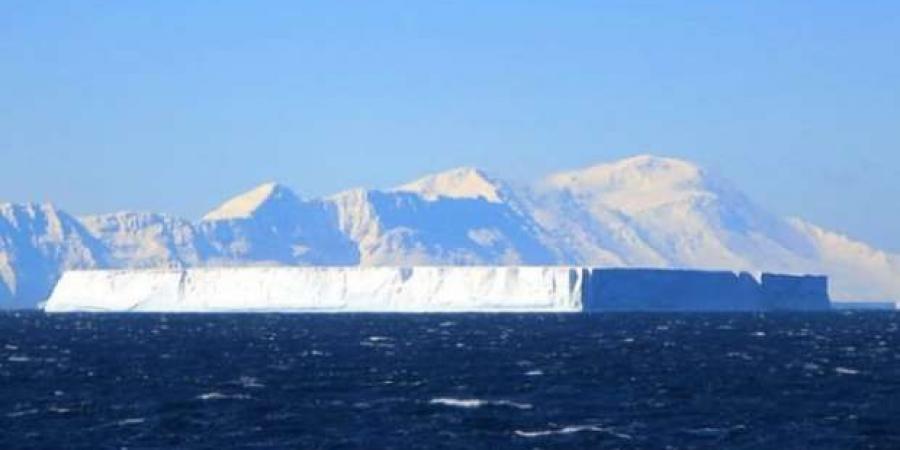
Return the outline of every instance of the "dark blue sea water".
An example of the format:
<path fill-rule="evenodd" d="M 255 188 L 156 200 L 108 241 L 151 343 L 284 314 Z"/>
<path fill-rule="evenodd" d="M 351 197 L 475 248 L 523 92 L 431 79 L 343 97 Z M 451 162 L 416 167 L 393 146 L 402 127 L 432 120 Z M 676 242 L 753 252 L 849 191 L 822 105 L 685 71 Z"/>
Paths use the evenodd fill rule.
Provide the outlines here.
<path fill-rule="evenodd" d="M 900 315 L 886 312 L 863 313 L 747 314 L 479 315 L 48 315 L 40 313 L 0 313 L 0 449 L 104 448 L 489 449 L 613 448 L 634 449 L 813 449 L 900 448 Z"/>

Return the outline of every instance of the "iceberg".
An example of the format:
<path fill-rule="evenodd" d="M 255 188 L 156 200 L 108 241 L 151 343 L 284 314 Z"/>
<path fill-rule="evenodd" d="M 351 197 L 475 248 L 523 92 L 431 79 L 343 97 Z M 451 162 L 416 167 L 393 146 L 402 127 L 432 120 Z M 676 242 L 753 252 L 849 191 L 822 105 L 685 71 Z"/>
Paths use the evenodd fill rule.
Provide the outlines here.
<path fill-rule="evenodd" d="M 615 269 L 557 266 L 417 266 L 413 267 L 249 267 L 133 270 L 81 270 L 65 272 L 44 305 L 46 312 L 417 312 L 530 312 L 571 313 L 600 311 L 829 309 L 826 277 L 763 274 L 759 280 L 746 273 L 650 269 Z"/>

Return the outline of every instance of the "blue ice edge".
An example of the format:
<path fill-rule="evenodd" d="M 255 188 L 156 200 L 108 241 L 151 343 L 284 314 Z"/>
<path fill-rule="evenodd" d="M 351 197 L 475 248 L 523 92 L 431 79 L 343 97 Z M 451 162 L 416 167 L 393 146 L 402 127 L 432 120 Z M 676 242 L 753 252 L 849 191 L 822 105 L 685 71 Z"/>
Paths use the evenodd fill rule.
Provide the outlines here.
<path fill-rule="evenodd" d="M 255 267 L 173 269 L 69 271 L 63 275 L 42 309 L 48 312 L 239 312 L 346 313 L 367 312 L 430 313 L 493 312 L 526 313 L 530 312 L 565 313 L 614 311 L 728 311 L 831 310 L 827 277 L 818 275 L 752 274 L 744 272 L 692 270 L 550 266 L 289 267 Z"/>

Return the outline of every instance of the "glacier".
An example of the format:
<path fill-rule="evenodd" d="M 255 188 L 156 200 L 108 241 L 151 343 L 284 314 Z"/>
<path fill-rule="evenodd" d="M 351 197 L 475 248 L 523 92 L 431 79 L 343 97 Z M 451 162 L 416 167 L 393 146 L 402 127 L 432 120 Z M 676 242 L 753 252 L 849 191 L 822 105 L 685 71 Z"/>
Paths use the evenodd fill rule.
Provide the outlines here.
<path fill-rule="evenodd" d="M 783 217 L 770 213 L 724 179 L 689 161 L 646 155 L 551 174 L 523 184 L 508 183 L 476 168 L 457 168 L 386 189 L 357 188 L 318 198 L 306 198 L 277 183 L 264 183 L 222 203 L 195 221 L 155 212 L 126 211 L 80 216 L 72 215 L 52 205 L 0 203 L 0 308 L 28 308 L 47 298 L 60 276 L 68 270 L 99 269 L 181 269 L 247 266 L 327 267 L 470 266 L 552 266 L 710 270 L 725 268 L 739 272 L 812 273 L 828 275 L 832 297 L 843 301 L 896 302 L 900 297 L 900 255 L 887 252 L 796 218 Z"/>
<path fill-rule="evenodd" d="M 175 270 L 71 271 L 65 272 L 42 309 L 48 312 L 345 312 L 541 312 L 566 313 L 608 311 L 737 311 L 830 309 L 826 277 L 762 274 L 759 280 L 747 273 L 646 269 L 614 269 L 556 266 L 416 266 L 412 267 L 255 267 Z"/>

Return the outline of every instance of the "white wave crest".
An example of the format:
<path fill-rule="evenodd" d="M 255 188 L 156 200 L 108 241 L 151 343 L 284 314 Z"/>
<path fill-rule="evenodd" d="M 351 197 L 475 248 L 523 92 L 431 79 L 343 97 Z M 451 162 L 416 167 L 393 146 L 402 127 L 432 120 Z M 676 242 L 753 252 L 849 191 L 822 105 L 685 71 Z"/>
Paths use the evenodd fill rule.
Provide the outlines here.
<path fill-rule="evenodd" d="M 433 405 L 439 405 L 452 407 L 472 409 L 487 406 L 509 407 L 517 409 L 525 410 L 534 408 L 531 404 L 515 402 L 508 400 L 494 400 L 472 399 L 464 399 L 441 397 L 441 398 L 432 398 L 429 403 Z"/>

